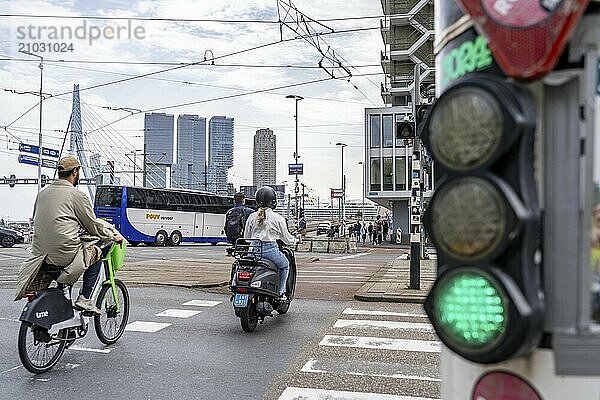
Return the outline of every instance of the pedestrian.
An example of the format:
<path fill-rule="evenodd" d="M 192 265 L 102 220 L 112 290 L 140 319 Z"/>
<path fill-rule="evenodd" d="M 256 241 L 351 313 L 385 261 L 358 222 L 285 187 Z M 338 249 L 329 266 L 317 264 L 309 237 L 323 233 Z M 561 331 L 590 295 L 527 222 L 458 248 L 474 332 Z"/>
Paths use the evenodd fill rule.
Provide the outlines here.
<path fill-rule="evenodd" d="M 384 219 L 382 225 L 383 240 L 386 240 L 387 242 L 387 238 L 389 227 L 387 219 Z"/>
<path fill-rule="evenodd" d="M 374 228 L 372 222 L 370 222 L 368 228 L 368 230 L 369 240 L 371 244 L 374 244 L 373 234 L 374 232 Z"/>
<path fill-rule="evenodd" d="M 362 244 L 364 247 L 367 234 L 367 228 L 365 223 L 363 221 L 363 225 L 361 230 L 362 240 Z"/>
<path fill-rule="evenodd" d="M 357 245 L 360 241 L 361 233 L 361 229 L 362 227 L 360 221 L 357 221 L 354 227 L 354 231 L 356 236 L 356 239 Z"/>
<path fill-rule="evenodd" d="M 244 237 L 244 230 L 246 222 L 250 214 L 251 214 L 255 211 L 245 205 L 245 195 L 238 191 L 234 196 L 234 206 L 227 211 L 225 217 L 225 224 L 223 230 L 229 242 L 235 245 L 236 240 Z"/>

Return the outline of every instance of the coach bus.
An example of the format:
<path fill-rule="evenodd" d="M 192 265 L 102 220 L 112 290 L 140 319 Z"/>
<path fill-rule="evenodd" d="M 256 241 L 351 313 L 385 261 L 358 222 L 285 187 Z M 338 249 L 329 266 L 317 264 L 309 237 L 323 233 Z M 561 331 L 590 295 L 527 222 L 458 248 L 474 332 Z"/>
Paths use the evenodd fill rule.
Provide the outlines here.
<path fill-rule="evenodd" d="M 211 193 L 188 190 L 164 189 L 156 189 L 127 186 L 102 185 L 97 187 L 94 210 L 97 217 L 101 218 L 113 224 L 132 245 L 144 243 L 162 246 L 168 245 L 176 246 L 183 242 L 210 243 L 214 245 L 218 243 L 227 241 L 224 231 L 225 214 L 229 208 L 233 207 L 233 197 L 216 195 Z M 250 200 L 248 205 L 252 207 L 254 201 Z"/>

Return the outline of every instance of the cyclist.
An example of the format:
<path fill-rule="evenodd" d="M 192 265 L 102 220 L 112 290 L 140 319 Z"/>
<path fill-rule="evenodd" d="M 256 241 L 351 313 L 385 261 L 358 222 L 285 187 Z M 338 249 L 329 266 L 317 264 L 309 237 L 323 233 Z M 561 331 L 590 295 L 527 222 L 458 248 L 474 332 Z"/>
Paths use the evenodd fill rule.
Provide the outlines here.
<path fill-rule="evenodd" d="M 290 234 L 284 217 L 274 212 L 277 202 L 276 192 L 270 186 L 263 186 L 257 190 L 255 195 L 256 203 L 259 208 L 257 212 L 252 213 L 247 219 L 244 234 L 244 238 L 249 239 L 259 239 L 263 242 L 262 257 L 271 261 L 277 265 L 279 270 L 279 293 L 281 301 L 286 301 L 286 284 L 289 271 L 289 261 L 286 257 L 279 249 L 276 240 L 280 240 L 287 245 L 292 245 L 296 243 L 296 238 Z"/>
<path fill-rule="evenodd" d="M 35 202 L 33 219 L 34 223 L 34 233 L 31 252 L 35 258 L 26 261 L 21 272 L 28 270 L 34 279 L 44 263 L 62 270 L 58 282 L 70 284 L 75 283 L 83 272 L 83 284 L 80 294 L 75 303 L 76 308 L 86 311 L 99 314 L 100 310 L 93 304 L 90 298 L 101 268 L 101 251 L 97 244 L 112 241 L 121 242 L 125 239 L 113 228 L 103 221 L 96 218 L 93 212 L 90 200 L 85 193 L 76 189 L 79 181 L 81 166 L 75 157 L 68 156 L 58 161 L 58 179 L 38 194 Z M 21 282 L 21 276 L 19 280 L 23 292 L 32 280 Z"/>

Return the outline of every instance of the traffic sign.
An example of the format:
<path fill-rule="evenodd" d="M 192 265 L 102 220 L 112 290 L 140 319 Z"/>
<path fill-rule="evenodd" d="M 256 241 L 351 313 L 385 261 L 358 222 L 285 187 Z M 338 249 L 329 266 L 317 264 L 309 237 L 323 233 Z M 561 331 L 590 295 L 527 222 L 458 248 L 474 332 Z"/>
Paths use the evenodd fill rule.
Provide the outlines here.
<path fill-rule="evenodd" d="M 331 192 L 331 198 L 342 198 L 343 196 L 343 190 L 341 189 L 333 189 L 332 187 Z"/>
<path fill-rule="evenodd" d="M 37 166 L 38 164 L 38 157 L 31 156 L 22 154 L 21 153 L 18 157 L 18 162 L 20 163 Z M 57 169 L 57 164 L 58 164 L 56 160 L 53 160 L 42 158 L 42 167 L 55 169 L 56 167 Z"/>
<path fill-rule="evenodd" d="M 24 143 L 19 143 L 19 151 L 21 152 L 33 154 L 39 154 L 39 146 L 26 144 Z M 51 149 L 43 147 L 42 150 L 42 155 L 45 156 L 57 158 L 61 155 L 60 154 L 59 150 L 53 149 Z"/>
<path fill-rule="evenodd" d="M 8 181 L 9 186 L 12 188 L 15 186 L 17 179 L 15 174 L 11 174 Z"/>
<path fill-rule="evenodd" d="M 290 164 L 288 165 L 289 171 L 289 175 L 303 175 L 303 164 Z"/>
<path fill-rule="evenodd" d="M 479 31 L 486 36 L 495 59 L 508 76 L 525 79 L 535 79 L 551 71 L 561 55 L 572 30 L 576 25 L 584 12 L 590 0 L 548 1 L 544 2 L 539 0 L 459 0 L 459 2 L 472 18 Z"/>

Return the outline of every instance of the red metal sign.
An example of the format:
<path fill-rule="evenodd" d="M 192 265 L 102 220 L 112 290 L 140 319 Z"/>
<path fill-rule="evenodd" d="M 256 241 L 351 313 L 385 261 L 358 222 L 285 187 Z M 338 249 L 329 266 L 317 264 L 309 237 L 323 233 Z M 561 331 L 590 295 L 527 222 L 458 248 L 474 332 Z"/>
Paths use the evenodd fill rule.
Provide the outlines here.
<path fill-rule="evenodd" d="M 476 384 L 472 396 L 472 400 L 543 400 L 540 396 L 530 384 L 521 378 L 511 373 L 507 372 L 496 371 L 484 374 Z"/>
<path fill-rule="evenodd" d="M 487 37 L 491 49 L 496 60 L 507 76 L 525 79 L 535 79 L 551 71 L 554 67 L 563 51 L 570 34 L 585 10 L 590 0 L 458 0 L 465 10 L 473 19 L 480 33 Z"/>

